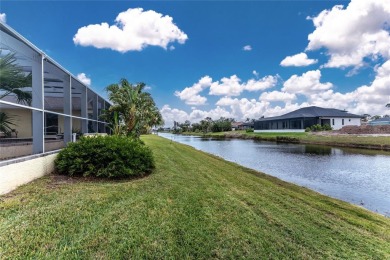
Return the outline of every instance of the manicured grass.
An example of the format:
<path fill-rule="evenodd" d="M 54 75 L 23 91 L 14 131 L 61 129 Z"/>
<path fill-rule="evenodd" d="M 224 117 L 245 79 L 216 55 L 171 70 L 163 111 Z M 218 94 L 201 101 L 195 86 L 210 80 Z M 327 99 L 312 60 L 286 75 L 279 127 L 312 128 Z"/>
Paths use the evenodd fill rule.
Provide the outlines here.
<path fill-rule="evenodd" d="M 153 174 L 141 179 L 125 181 L 88 181 L 50 176 L 36 181 L 0 198 L 0 259 L 46 258 L 50 259 L 101 258 L 115 259 L 132 258 L 173 258 L 177 259 L 244 258 L 256 259 L 283 258 L 315 259 L 319 258 L 390 259 L 390 219 L 338 200 L 333 199 L 300 187 L 234 164 L 196 150 L 190 147 L 155 136 L 146 136 L 142 139 L 152 148 L 156 161 L 156 169 Z"/>
<path fill-rule="evenodd" d="M 257 139 L 271 141 L 276 141 L 278 137 L 285 137 L 292 138 L 301 143 L 315 144 L 319 144 L 337 146 L 345 146 L 361 148 L 377 149 L 390 150 L 390 136 L 367 136 L 345 135 L 318 135 L 304 132 L 298 133 L 247 133 L 244 131 L 229 131 L 231 132 L 208 133 L 203 136 L 216 137 L 240 138 Z M 202 136 L 202 133 L 184 133 L 182 134 L 197 135 Z"/>

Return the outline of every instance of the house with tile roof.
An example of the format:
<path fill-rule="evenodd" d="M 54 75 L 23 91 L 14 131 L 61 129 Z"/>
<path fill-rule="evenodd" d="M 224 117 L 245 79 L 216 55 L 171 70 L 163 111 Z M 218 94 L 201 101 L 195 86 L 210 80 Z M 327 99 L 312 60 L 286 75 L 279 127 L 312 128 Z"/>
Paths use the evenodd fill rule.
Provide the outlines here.
<path fill-rule="evenodd" d="M 362 116 L 349 113 L 344 110 L 329 108 L 324 108 L 313 106 L 302 108 L 283 115 L 275 117 L 262 118 L 256 121 L 254 126 L 255 132 L 304 132 L 305 129 L 314 125 L 319 124 L 323 126 L 327 124 L 331 126 L 334 131 L 340 129 L 344 126 L 351 125 L 360 126 Z"/>
<path fill-rule="evenodd" d="M 378 118 L 380 119 L 373 120 L 369 122 L 368 121 L 368 125 L 376 126 L 377 125 L 390 125 L 390 117 L 384 117 L 382 118 Z"/>

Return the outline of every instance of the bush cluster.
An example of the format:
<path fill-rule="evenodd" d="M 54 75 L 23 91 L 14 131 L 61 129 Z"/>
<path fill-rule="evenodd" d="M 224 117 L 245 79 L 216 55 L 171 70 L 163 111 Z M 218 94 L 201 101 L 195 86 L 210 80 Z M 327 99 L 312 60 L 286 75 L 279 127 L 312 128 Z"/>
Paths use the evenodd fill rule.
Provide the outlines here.
<path fill-rule="evenodd" d="M 300 143 L 300 140 L 298 138 L 285 136 L 276 136 L 276 141 L 279 142 L 295 143 Z"/>
<path fill-rule="evenodd" d="M 214 132 L 218 132 L 231 131 L 232 129 L 232 125 L 230 120 L 226 118 L 220 118 L 220 119 L 213 121 L 211 127 L 211 131 Z"/>
<path fill-rule="evenodd" d="M 311 127 L 307 127 L 305 130 L 305 132 L 309 132 L 311 131 L 315 132 L 322 131 L 328 131 L 332 130 L 332 127 L 328 124 L 326 124 L 322 126 L 319 124 L 315 124 L 317 125 L 312 125 Z"/>
<path fill-rule="evenodd" d="M 55 166 L 58 173 L 73 176 L 95 176 L 100 177 L 113 178 L 137 176 L 141 176 L 151 172 L 154 167 L 154 161 L 151 150 L 140 140 L 119 136 L 98 136 L 94 137 L 81 137 L 79 141 L 74 143 L 69 143 L 67 147 L 60 151 L 55 161 Z"/>
<path fill-rule="evenodd" d="M 246 133 L 253 133 L 254 131 L 255 130 L 251 128 L 247 128 L 249 129 L 246 129 Z"/>

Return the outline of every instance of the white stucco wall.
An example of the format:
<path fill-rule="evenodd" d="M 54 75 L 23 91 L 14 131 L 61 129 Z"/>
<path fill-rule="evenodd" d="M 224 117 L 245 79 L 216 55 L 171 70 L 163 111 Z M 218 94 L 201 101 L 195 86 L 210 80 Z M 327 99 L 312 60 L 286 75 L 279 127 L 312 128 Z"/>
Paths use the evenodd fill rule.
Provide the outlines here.
<path fill-rule="evenodd" d="M 332 129 L 334 130 L 338 130 L 342 128 L 343 126 L 352 125 L 356 126 L 360 126 L 361 124 L 360 118 L 328 118 L 326 119 L 330 119 Z M 334 123 L 333 125 L 333 121 L 334 119 Z M 343 121 L 344 119 L 344 123 L 343 125 Z"/>
<path fill-rule="evenodd" d="M 54 161 L 57 155 L 58 154 L 50 154 L 48 155 L 44 155 L 37 158 L 32 159 L 3 166 L 0 166 L 0 195 L 5 194 L 11 191 L 24 184 L 26 184 L 38 178 L 50 173 L 54 171 Z"/>

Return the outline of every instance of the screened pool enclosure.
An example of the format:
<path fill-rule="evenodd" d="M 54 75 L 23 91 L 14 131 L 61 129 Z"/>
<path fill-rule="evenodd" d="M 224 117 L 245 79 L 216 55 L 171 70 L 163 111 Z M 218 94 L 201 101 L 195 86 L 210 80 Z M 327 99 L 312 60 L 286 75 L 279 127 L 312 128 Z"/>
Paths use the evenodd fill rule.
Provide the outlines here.
<path fill-rule="evenodd" d="M 4 127 L 0 131 L 0 160 L 35 154 L 40 154 L 59 149 L 63 147 L 75 137 L 88 133 L 107 133 L 109 129 L 106 123 L 99 118 L 103 110 L 107 110 L 111 104 L 80 81 L 65 69 L 6 24 L 0 23 L 0 54 L 2 58 L 13 54 L 15 59 L 14 63 L 20 67 L 25 75 L 31 75 L 30 86 L 19 86 L 11 91 L 6 82 L 0 82 L 0 124 Z M 32 98 L 29 102 L 18 99 L 18 91 L 25 93 Z"/>

